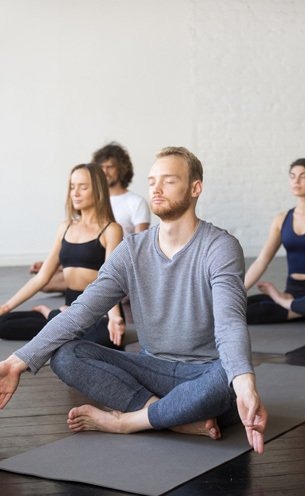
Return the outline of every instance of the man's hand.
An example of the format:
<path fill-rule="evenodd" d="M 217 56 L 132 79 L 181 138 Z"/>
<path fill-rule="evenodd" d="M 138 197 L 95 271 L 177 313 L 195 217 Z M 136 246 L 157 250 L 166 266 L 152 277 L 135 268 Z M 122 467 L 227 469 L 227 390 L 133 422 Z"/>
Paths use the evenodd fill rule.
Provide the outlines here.
<path fill-rule="evenodd" d="M 254 451 L 261 454 L 264 450 L 264 432 L 266 427 L 268 415 L 256 390 L 255 381 L 255 376 L 252 374 L 245 374 L 235 377 L 233 380 L 233 385 L 237 398 L 237 406 L 240 418 L 245 428 L 249 444 L 253 447 Z"/>
<path fill-rule="evenodd" d="M 109 320 L 108 327 L 110 339 L 115 345 L 120 346 L 122 342 L 122 338 L 125 332 L 125 328 L 126 328 L 124 321 L 124 319 L 120 316 L 112 316 Z"/>
<path fill-rule="evenodd" d="M 11 355 L 9 358 L 1 362 L 0 363 L 0 409 L 3 409 L 9 401 L 13 395 L 18 386 L 21 374 L 27 369 L 27 365 L 20 359 L 14 355 Z"/>

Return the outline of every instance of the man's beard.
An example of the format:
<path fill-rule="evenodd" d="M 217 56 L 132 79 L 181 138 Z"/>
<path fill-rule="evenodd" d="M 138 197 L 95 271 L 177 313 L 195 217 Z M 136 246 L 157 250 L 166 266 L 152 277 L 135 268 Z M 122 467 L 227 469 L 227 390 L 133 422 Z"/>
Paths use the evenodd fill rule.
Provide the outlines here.
<path fill-rule="evenodd" d="M 115 186 L 120 183 L 120 180 L 118 179 L 107 179 L 107 184 L 109 188 L 111 188 Z"/>
<path fill-rule="evenodd" d="M 179 201 L 173 201 L 167 200 L 167 205 L 164 206 L 151 203 L 151 208 L 152 212 L 156 215 L 163 221 L 171 221 L 179 219 L 188 209 L 192 202 L 192 198 L 190 195 L 190 189 L 188 189 L 183 198 Z"/>

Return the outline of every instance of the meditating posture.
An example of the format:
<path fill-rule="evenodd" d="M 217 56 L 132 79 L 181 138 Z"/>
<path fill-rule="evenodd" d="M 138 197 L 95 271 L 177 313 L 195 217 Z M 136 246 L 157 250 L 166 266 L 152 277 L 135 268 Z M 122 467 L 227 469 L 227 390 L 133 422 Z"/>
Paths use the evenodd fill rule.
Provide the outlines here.
<path fill-rule="evenodd" d="M 267 295 L 276 303 L 288 311 L 288 320 L 291 319 L 300 318 L 305 316 L 305 296 L 301 296 L 293 297 L 292 294 L 280 291 L 275 285 L 270 282 L 264 282 L 261 289 L 263 293 Z"/>
<path fill-rule="evenodd" d="M 28 340 L 35 336 L 55 314 L 59 313 L 71 304 L 97 276 L 98 271 L 110 254 L 122 239 L 122 228 L 115 222 L 110 203 L 107 183 L 103 172 L 100 167 L 94 164 L 81 164 L 73 168 L 70 175 L 66 205 L 67 213 L 67 221 L 63 222 L 58 228 L 54 245 L 49 255 L 38 273 L 31 279 L 4 304 L 0 308 L 0 338 L 15 340 Z M 34 295 L 50 280 L 60 264 L 63 268 L 63 274 L 67 286 L 65 304 L 59 310 L 52 310 L 44 305 L 39 305 L 28 311 L 11 311 Z M 109 309 L 108 316 L 106 311 L 100 318 L 90 325 L 85 334 L 87 339 L 93 339 L 108 346 L 120 345 L 125 328 L 119 305 Z"/>
<path fill-rule="evenodd" d="M 105 174 L 109 189 L 110 201 L 116 222 L 120 224 L 123 230 L 124 235 L 136 232 L 140 232 L 148 228 L 150 223 L 150 209 L 145 199 L 141 196 L 127 189 L 134 175 L 133 166 L 128 151 L 116 142 L 111 142 L 95 152 L 91 160 L 101 166 Z M 66 284 L 62 272 L 61 265 L 58 270 L 45 287 L 41 288 L 45 292 L 64 292 L 66 288 Z M 37 273 L 42 266 L 42 262 L 36 262 L 30 267 L 30 272 Z"/>
<path fill-rule="evenodd" d="M 276 294 L 277 288 L 269 282 L 259 280 L 282 244 L 286 250 L 288 267 L 288 273 L 285 291 L 281 293 L 281 301 L 289 299 L 296 301 L 305 297 L 305 158 L 300 158 L 290 165 L 289 174 L 291 190 L 297 199 L 297 205 L 287 212 L 281 213 L 273 220 L 268 238 L 259 255 L 246 272 L 245 281 L 245 288 L 249 289 L 258 281 L 257 287 L 262 293 L 248 297 L 247 314 L 247 320 L 249 324 L 276 323 L 298 318 L 305 314 L 300 311 L 299 303 L 295 303 L 291 305 L 281 304 Z"/>
<path fill-rule="evenodd" d="M 68 425 L 72 431 L 95 430 L 116 433 L 129 433 L 150 429 L 172 429 L 178 432 L 210 436 L 213 440 L 221 437 L 221 427 L 237 422 L 240 418 L 245 427 L 249 442 L 258 453 L 263 452 L 263 440 L 267 414 L 256 388 L 246 321 L 246 296 L 244 286 L 244 262 L 241 248 L 237 240 L 225 231 L 199 219 L 195 212 L 196 203 L 202 190 L 202 166 L 199 160 L 184 147 L 168 147 L 159 152 L 149 174 L 149 189 L 152 212 L 160 218 L 160 223 L 143 232 L 127 236 L 114 251 L 101 269 L 97 278 L 67 310 L 50 321 L 36 337 L 0 364 L 0 409 L 5 406 L 17 387 L 21 373 L 29 369 L 35 374 L 51 356 L 51 367 L 64 382 L 82 392 L 100 407 L 88 404 L 73 408 L 68 415 Z M 79 339 L 87 328 L 128 293 L 141 348 L 139 353 L 122 352 Z"/>

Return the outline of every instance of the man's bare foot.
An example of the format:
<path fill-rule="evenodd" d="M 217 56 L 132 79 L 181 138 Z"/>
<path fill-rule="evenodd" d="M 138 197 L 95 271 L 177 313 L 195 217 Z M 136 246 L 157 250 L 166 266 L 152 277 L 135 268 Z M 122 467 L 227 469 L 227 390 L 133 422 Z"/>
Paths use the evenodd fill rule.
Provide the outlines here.
<path fill-rule="evenodd" d="M 121 421 L 122 412 L 116 411 L 115 410 L 105 411 L 97 408 L 91 405 L 83 405 L 79 407 L 72 408 L 68 414 L 67 424 L 70 430 L 74 432 L 86 431 L 90 430 L 114 433 L 123 433 L 121 430 Z"/>
<path fill-rule="evenodd" d="M 32 308 L 32 310 L 41 313 L 47 320 L 49 316 L 49 314 L 51 310 L 48 306 L 44 305 L 38 305 Z"/>
<path fill-rule="evenodd" d="M 116 410 L 102 410 L 87 404 L 79 407 L 72 408 L 68 414 L 67 423 L 70 430 L 74 432 L 89 431 L 89 430 L 113 433 L 127 434 L 131 432 L 135 432 L 152 428 L 150 424 L 142 420 L 138 421 L 145 409 L 141 411 L 124 413 Z M 209 436 L 213 439 L 219 439 L 221 436 L 220 430 L 215 419 L 209 419 L 209 420 L 197 422 L 175 427 L 170 430 L 177 432 L 187 434 L 192 434 Z M 132 420 L 136 417 L 135 421 Z"/>
<path fill-rule="evenodd" d="M 221 437 L 221 433 L 216 421 L 216 419 L 207 419 L 209 420 L 200 421 L 171 428 L 172 431 L 184 434 L 198 435 L 202 435 L 210 437 L 213 439 L 218 439 Z"/>

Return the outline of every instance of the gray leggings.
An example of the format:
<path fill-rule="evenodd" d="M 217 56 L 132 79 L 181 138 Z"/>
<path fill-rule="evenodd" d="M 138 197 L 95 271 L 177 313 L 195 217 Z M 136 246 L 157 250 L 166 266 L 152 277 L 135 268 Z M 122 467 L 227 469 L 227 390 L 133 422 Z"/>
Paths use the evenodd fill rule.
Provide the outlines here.
<path fill-rule="evenodd" d="M 220 426 L 236 423 L 239 419 L 237 411 L 234 391 L 228 384 L 226 375 L 219 360 L 215 360 L 208 363 L 198 364 L 164 360 L 149 355 L 144 352 L 138 353 L 123 352 L 111 349 L 83 340 L 75 340 L 64 345 L 56 351 L 51 360 L 51 367 L 62 381 L 80 391 L 96 403 L 107 407 L 125 412 L 138 410 L 142 408 L 150 397 L 154 395 L 158 396 L 160 400 L 150 405 L 148 411 L 149 420 L 153 428 L 162 429 L 206 419 L 217 417 Z"/>

